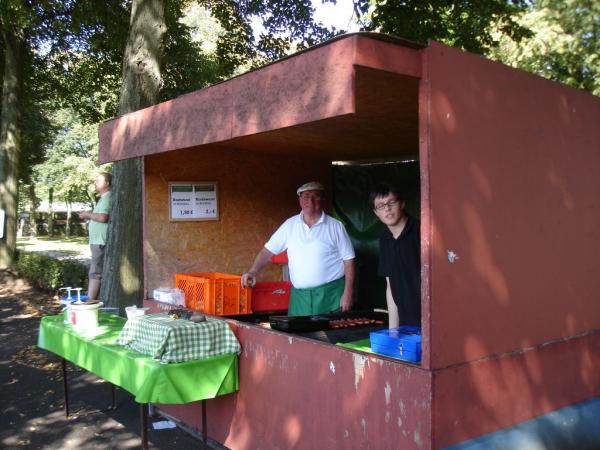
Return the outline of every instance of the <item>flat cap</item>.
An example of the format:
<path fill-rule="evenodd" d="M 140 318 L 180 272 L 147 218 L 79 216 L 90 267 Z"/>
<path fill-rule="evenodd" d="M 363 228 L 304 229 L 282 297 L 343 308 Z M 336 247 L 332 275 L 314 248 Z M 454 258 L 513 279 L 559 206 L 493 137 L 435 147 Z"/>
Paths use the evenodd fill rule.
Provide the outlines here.
<path fill-rule="evenodd" d="M 312 181 L 304 184 L 297 189 L 297 194 L 299 197 L 301 193 L 306 191 L 317 190 L 324 191 L 325 189 L 323 185 L 320 182 L 316 181 Z"/>

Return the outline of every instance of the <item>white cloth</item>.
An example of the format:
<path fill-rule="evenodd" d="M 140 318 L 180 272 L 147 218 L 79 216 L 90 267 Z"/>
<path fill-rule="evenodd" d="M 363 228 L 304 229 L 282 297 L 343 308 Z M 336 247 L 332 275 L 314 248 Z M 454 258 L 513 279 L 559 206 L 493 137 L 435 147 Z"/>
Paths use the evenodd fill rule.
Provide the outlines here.
<path fill-rule="evenodd" d="M 293 286 L 297 288 L 312 288 L 338 279 L 344 276 L 344 261 L 353 259 L 355 255 L 350 239 L 342 223 L 323 212 L 321 217 L 317 223 L 310 228 L 303 220 L 301 213 L 285 221 L 271 237 L 264 247 L 274 254 L 278 254 L 287 249 L 290 278 Z"/>

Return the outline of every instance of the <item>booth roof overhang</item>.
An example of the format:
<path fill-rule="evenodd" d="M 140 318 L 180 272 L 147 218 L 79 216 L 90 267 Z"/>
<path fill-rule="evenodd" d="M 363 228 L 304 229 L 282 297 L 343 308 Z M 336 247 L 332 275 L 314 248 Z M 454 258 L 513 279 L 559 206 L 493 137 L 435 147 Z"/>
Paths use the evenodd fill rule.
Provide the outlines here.
<path fill-rule="evenodd" d="M 384 35 L 371 33 L 358 33 L 344 35 L 232 79 L 108 121 L 99 126 L 100 145 L 99 158 L 102 163 L 182 149 L 216 145 L 243 150 L 292 154 L 332 160 L 364 160 L 391 159 L 418 154 L 418 140 L 419 80 L 421 76 L 421 45 Z"/>

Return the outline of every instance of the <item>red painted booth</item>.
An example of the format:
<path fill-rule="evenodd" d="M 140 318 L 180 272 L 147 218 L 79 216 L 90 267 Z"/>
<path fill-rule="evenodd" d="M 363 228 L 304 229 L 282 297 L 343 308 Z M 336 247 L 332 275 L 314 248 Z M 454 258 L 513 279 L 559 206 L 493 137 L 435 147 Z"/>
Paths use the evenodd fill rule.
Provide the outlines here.
<path fill-rule="evenodd" d="M 600 98 L 435 42 L 422 47 L 383 35 L 356 34 L 346 35 L 228 81 L 107 122 L 100 126 L 100 162 L 143 156 L 144 165 L 144 260 L 146 296 L 159 286 L 172 285 L 173 273 L 192 272 L 242 273 L 278 224 L 298 210 L 295 188 L 307 180 L 320 179 L 331 188 L 331 161 L 386 161 L 417 155 L 420 165 L 423 356 L 420 366 L 356 351 L 230 319 L 230 323 L 241 343 L 240 392 L 208 402 L 208 436 L 233 449 L 276 448 L 330 449 L 351 448 L 440 449 L 517 424 L 573 404 L 600 397 L 600 279 L 596 270 L 600 246 L 600 176 Z M 169 182 L 210 181 L 218 183 L 219 217 L 211 221 L 169 221 Z M 192 405 L 163 409 L 193 428 L 199 428 L 199 407 Z M 262 278 L 275 280 L 282 275 L 274 264 Z"/>

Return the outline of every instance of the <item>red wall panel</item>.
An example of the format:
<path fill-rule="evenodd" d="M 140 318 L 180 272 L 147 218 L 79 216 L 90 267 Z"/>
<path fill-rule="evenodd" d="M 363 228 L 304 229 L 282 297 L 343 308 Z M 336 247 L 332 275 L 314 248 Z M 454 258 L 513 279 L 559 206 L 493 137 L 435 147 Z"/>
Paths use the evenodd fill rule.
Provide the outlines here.
<path fill-rule="evenodd" d="M 432 421 L 434 431 L 432 448 L 442 448 L 481 435 L 512 426 L 572 404 L 600 396 L 600 333 L 593 333 L 564 341 L 455 366 L 437 371 L 433 375 L 433 394 Z"/>
<path fill-rule="evenodd" d="M 208 435 L 233 450 L 258 448 L 281 449 L 299 448 L 320 450 L 348 448 L 401 449 L 430 449 L 431 423 L 431 382 L 430 373 L 417 367 L 353 352 L 332 345 L 259 328 L 255 326 L 232 322 L 232 326 L 242 346 L 240 358 L 240 389 L 237 393 L 207 401 Z M 166 411 L 175 415 L 195 428 L 200 428 L 200 406 L 195 404 L 180 406 L 160 406 Z"/>
<path fill-rule="evenodd" d="M 531 346 L 556 338 L 571 336 L 600 327 L 600 278 L 596 274 L 597 256 L 600 252 L 600 202 L 598 196 L 600 185 L 597 169 L 600 165 L 600 100 L 593 96 L 433 42 L 427 50 L 429 94 L 429 159 L 431 238 L 431 291 L 432 367 L 442 367 Z M 447 252 L 453 252 L 460 258 L 451 263 Z"/>

